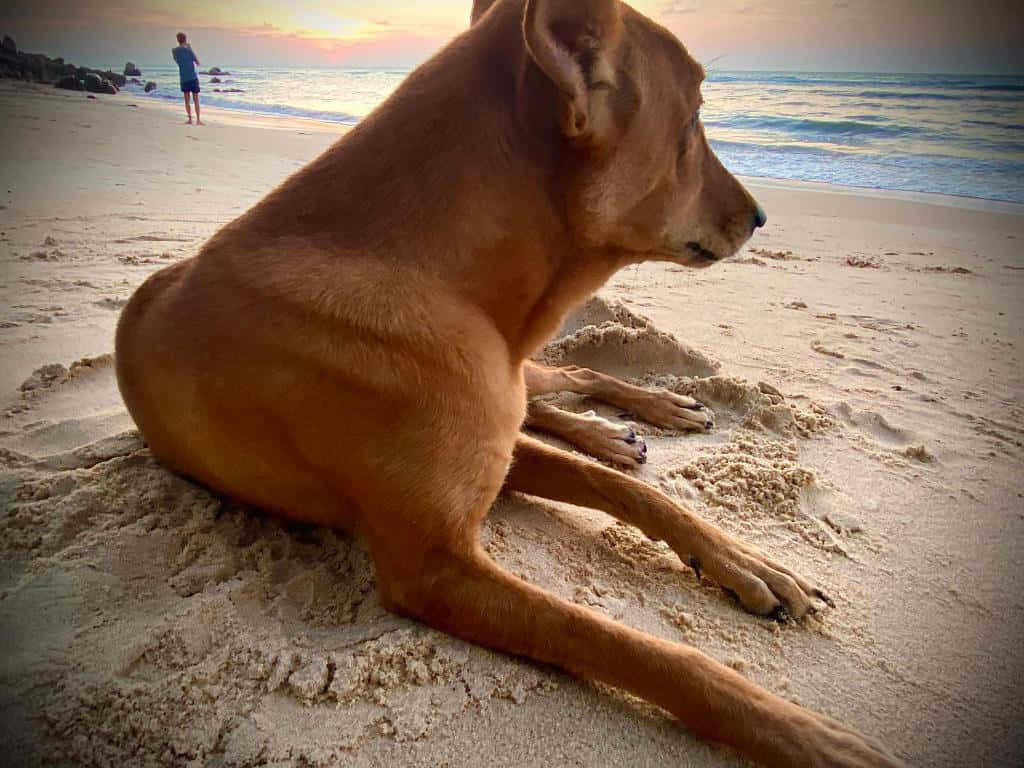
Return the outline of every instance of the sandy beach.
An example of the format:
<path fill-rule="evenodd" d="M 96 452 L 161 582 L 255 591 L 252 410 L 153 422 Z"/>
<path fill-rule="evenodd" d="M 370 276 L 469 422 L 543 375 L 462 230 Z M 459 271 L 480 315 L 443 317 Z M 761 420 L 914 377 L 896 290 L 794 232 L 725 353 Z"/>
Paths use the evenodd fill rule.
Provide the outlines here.
<path fill-rule="evenodd" d="M 119 398 L 112 367 L 113 333 L 119 310 L 148 274 L 194 254 L 203 241 L 339 137 L 339 125 L 204 110 L 205 127 L 184 126 L 182 110 L 123 95 L 93 98 L 42 86 L 0 82 L 0 711 L 0 741 L 7 765 L 438 766 L 731 766 L 743 764 L 728 752 L 702 744 L 647 704 L 539 665 L 482 650 L 387 613 L 376 598 L 372 565 L 359 542 L 340 532 L 283 524 L 168 473 L 150 458 Z M 677 434 L 642 425 L 651 460 L 635 475 L 825 585 L 838 605 L 821 615 L 781 626 L 744 613 L 710 582 L 699 583 L 668 549 L 600 513 L 519 497 L 499 500 L 484 527 L 486 548 L 507 568 L 553 591 L 659 637 L 693 644 L 769 689 L 878 737 L 913 766 L 1017 766 L 1024 746 L 1021 639 L 1024 634 L 1024 207 L 976 200 L 748 179 L 770 220 L 735 259 L 698 272 L 661 263 L 620 272 L 542 353 L 549 362 L 580 364 L 699 397 L 714 409 L 718 427 L 708 434 Z M 619 415 L 593 403 L 563 396 L 566 407 Z"/>

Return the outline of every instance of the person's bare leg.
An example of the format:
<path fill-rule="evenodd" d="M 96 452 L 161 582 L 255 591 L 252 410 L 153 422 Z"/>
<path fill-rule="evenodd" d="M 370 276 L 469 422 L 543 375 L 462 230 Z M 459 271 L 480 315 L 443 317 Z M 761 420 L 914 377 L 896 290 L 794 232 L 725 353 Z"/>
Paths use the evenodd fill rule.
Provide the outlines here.
<path fill-rule="evenodd" d="M 183 94 L 184 98 L 184 103 L 185 107 L 188 117 L 186 124 L 192 124 L 192 118 L 191 105 L 189 99 L 189 94 L 190 93 L 186 92 Z"/>
<path fill-rule="evenodd" d="M 196 124 L 199 125 L 203 125 L 203 124 L 200 118 L 200 112 L 199 93 L 193 92 L 192 96 L 194 101 L 196 118 Z"/>

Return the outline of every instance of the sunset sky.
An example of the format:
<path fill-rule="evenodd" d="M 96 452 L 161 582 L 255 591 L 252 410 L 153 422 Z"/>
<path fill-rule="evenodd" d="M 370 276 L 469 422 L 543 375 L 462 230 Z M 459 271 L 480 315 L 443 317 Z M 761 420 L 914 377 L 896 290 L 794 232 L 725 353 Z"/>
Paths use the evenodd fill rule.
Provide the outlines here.
<path fill-rule="evenodd" d="M 129 4 L 126 0 L 4 0 L 0 12 L 0 34 L 10 34 L 22 50 L 40 52 L 92 66 L 122 65 L 129 59 L 141 65 L 168 64 L 175 31 L 186 31 L 205 65 L 332 67 L 337 66 L 403 67 L 420 62 L 467 26 L 471 0 L 349 2 L 345 0 L 138 0 Z M 721 69 L 772 69 L 837 71 L 1023 73 L 1024 3 L 1016 0 L 739 0 L 636 0 L 632 5 L 673 30 L 698 58 Z"/>

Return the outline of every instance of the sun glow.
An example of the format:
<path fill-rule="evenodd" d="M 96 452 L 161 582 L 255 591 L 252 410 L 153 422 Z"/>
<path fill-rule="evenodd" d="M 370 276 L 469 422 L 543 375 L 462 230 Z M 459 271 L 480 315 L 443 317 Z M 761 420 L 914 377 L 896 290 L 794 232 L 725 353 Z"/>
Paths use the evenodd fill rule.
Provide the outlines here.
<path fill-rule="evenodd" d="M 0 32 L 12 35 L 21 48 L 96 64 L 127 58 L 140 62 L 165 61 L 167 44 L 177 30 L 186 30 L 196 45 L 220 61 L 256 65 L 324 66 L 416 64 L 467 27 L 473 0 L 433 0 L 429 4 L 395 0 L 377 0 L 372 4 L 347 0 L 291 0 L 248 0 L 244 3 L 211 3 L 206 0 L 141 0 L 132 5 L 106 0 L 57 0 L 45 5 L 31 0 L 7 0 Z M 676 33 L 699 60 L 720 59 L 720 69 L 776 69 L 834 71 L 1024 72 L 1024 49 L 1019 44 L 1019 29 L 1024 28 L 1024 5 L 1017 0 L 980 0 L 971 4 L 937 3 L 933 0 L 826 0 L 635 0 L 630 4 Z"/>

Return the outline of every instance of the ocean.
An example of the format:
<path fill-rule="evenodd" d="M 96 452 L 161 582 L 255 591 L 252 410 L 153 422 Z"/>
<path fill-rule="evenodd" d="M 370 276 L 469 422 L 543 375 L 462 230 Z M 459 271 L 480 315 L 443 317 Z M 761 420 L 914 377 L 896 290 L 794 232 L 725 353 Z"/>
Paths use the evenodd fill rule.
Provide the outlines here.
<path fill-rule="evenodd" d="M 787 180 L 821 182 L 854 187 L 932 193 L 1024 204 L 1024 77 L 711 71 L 703 90 L 706 105 L 701 113 L 707 136 L 727 168 L 740 175 Z M 201 76 L 203 104 L 218 108 L 313 118 L 352 125 L 364 117 L 402 82 L 409 69 L 258 69 L 220 65 L 231 73 L 212 85 L 210 76 Z M 143 69 L 143 80 L 155 80 L 160 87 L 147 96 L 138 85 L 128 89 L 144 98 L 181 101 L 175 66 Z M 218 93 L 214 88 L 239 90 Z"/>

